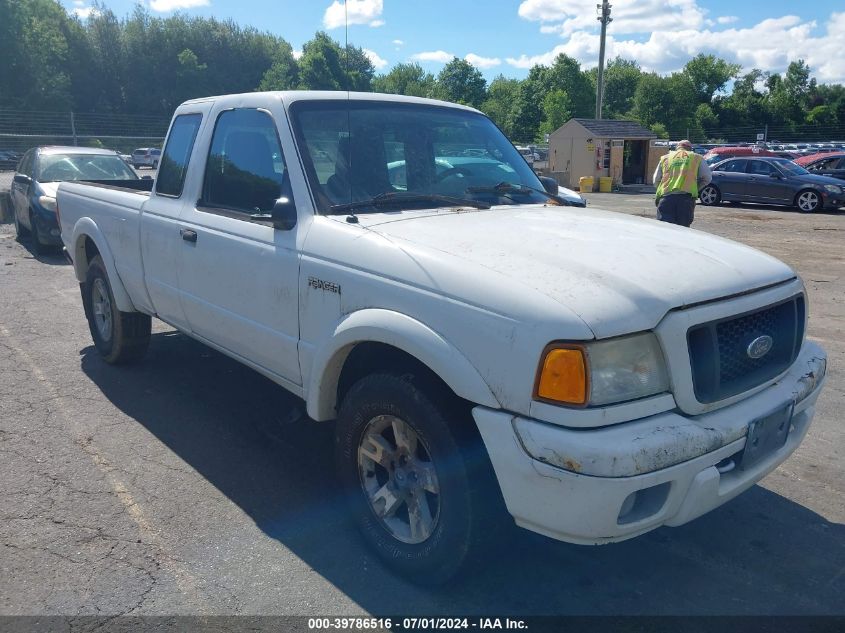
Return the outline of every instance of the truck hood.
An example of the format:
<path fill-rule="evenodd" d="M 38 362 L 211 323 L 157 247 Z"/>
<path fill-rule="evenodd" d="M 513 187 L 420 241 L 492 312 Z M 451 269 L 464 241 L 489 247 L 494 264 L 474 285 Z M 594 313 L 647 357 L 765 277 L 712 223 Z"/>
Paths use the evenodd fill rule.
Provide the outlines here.
<path fill-rule="evenodd" d="M 634 216 L 599 210 L 534 205 L 483 210 L 361 216 L 361 224 L 397 244 L 433 249 L 472 265 L 456 267 L 471 282 L 476 275 L 503 275 L 513 286 L 514 301 L 531 300 L 524 293 L 526 287 L 553 299 L 579 316 L 599 339 L 654 328 L 669 310 L 748 292 L 795 278 L 795 272 L 778 260 L 750 247 L 698 231 Z"/>

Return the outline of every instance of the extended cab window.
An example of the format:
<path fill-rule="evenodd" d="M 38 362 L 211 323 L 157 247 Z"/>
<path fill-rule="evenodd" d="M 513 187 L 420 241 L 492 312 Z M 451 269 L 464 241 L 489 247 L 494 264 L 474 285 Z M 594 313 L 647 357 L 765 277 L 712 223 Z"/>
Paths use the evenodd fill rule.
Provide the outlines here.
<path fill-rule="evenodd" d="M 177 197 L 181 196 L 189 160 L 202 118 L 202 114 L 188 114 L 177 116 L 172 125 L 169 137 L 159 167 L 156 186 L 156 193 L 169 196 Z"/>
<path fill-rule="evenodd" d="M 273 119 L 267 112 L 253 109 L 236 109 L 222 112 L 217 120 L 207 161 L 201 206 L 226 209 L 248 213 L 269 212 L 281 195 L 285 166 L 282 151 Z"/>

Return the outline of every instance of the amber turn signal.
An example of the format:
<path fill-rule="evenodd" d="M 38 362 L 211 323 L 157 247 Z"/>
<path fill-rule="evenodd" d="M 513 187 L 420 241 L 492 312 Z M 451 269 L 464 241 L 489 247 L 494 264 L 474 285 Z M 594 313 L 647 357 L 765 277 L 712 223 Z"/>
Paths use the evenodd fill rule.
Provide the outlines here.
<path fill-rule="evenodd" d="M 547 354 L 544 360 L 537 385 L 536 394 L 539 399 L 575 405 L 585 405 L 587 400 L 587 382 L 586 365 L 583 350 L 575 348 L 552 348 Z"/>

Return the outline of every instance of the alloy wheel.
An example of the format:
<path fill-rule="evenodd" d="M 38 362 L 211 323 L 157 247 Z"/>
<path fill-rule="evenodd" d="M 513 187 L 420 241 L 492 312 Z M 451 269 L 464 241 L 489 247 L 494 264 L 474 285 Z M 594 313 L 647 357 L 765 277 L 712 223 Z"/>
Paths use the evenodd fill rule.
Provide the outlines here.
<path fill-rule="evenodd" d="M 798 198 L 798 206 L 801 211 L 806 212 L 814 212 L 819 205 L 819 199 L 818 194 L 810 191 L 804 191 Z"/>
<path fill-rule="evenodd" d="M 419 544 L 428 539 L 434 531 L 440 515 L 440 489 L 437 474 L 426 444 L 409 424 L 394 415 L 380 415 L 370 420 L 362 434 L 358 449 L 358 466 L 361 484 L 371 510 L 386 531 L 399 541 L 410 544 Z"/>
<path fill-rule="evenodd" d="M 113 329 L 111 305 L 108 290 L 102 277 L 94 280 L 92 294 L 92 309 L 94 317 L 94 321 L 99 334 L 103 341 L 110 341 L 112 336 L 112 329 Z"/>

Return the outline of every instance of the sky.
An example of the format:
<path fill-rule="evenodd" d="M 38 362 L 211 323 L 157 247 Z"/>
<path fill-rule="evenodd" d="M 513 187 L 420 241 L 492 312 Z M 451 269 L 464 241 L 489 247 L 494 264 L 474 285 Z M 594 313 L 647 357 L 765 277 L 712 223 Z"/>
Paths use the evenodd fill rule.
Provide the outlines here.
<path fill-rule="evenodd" d="M 141 0 L 153 15 L 167 16 L 176 11 L 191 15 L 233 20 L 284 37 L 298 53 L 317 30 L 324 30 L 341 43 L 345 42 L 347 15 L 349 43 L 364 48 L 380 74 L 399 62 L 416 61 L 435 75 L 454 55 L 474 64 L 489 81 L 499 74 L 522 79 L 533 64 L 549 64 L 561 51 L 579 60 L 584 69 L 597 65 L 599 42 L 595 0 L 347 0 L 347 7 L 342 0 Z M 792 60 L 804 59 L 820 83 L 845 83 L 845 2 L 839 0 L 611 0 L 613 21 L 608 25 L 608 59 L 618 55 L 638 61 L 645 70 L 666 74 L 678 70 L 697 53 L 711 53 L 750 68 L 782 73 Z M 85 17 L 92 11 L 91 0 L 60 0 L 69 12 Z M 131 12 L 137 0 L 102 0 L 120 18 Z"/>

